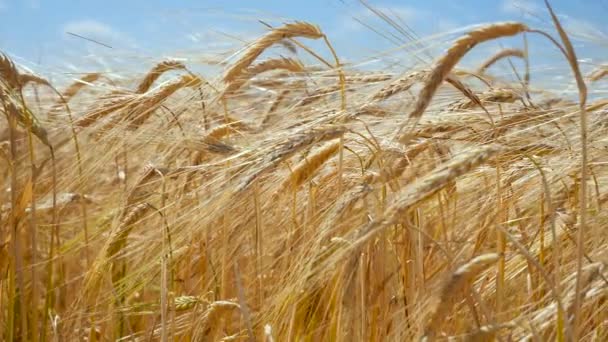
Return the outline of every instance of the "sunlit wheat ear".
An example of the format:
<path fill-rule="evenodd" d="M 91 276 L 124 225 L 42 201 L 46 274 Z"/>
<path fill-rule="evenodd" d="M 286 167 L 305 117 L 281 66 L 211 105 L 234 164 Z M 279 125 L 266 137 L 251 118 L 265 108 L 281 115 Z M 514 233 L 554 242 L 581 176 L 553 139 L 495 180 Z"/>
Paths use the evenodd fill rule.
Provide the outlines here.
<path fill-rule="evenodd" d="M 101 77 L 101 73 L 90 73 L 85 75 L 81 79 L 77 80 L 72 83 L 61 93 L 62 99 L 60 99 L 54 104 L 49 112 L 49 115 L 55 115 L 64 108 L 65 105 L 77 94 L 84 88 L 92 83 L 96 81 Z"/>
<path fill-rule="evenodd" d="M 403 188 L 395 195 L 396 200 L 388 206 L 381 218 L 370 223 L 360 230 L 356 243 L 362 245 L 377 234 L 387 228 L 399 222 L 404 216 L 407 211 L 414 205 L 428 198 L 454 181 L 459 177 L 473 170 L 506 149 L 496 145 L 486 145 L 459 156 L 448 162 L 438 167 L 427 175 L 421 177 L 415 182 Z"/>
<path fill-rule="evenodd" d="M 242 123 L 237 121 L 237 122 L 230 123 L 217 126 L 209 130 L 203 138 L 203 141 L 209 143 L 214 143 L 218 141 L 224 137 L 240 131 L 247 131 L 251 129 L 248 126 Z"/>
<path fill-rule="evenodd" d="M 157 64 L 149 71 L 138 85 L 136 89 L 136 92 L 141 94 L 147 92 L 155 81 L 164 73 L 168 71 L 175 70 L 183 70 L 187 68 L 182 62 L 171 60 L 167 60 L 161 62 Z"/>
<path fill-rule="evenodd" d="M 129 105 L 133 110 L 130 114 L 133 127 L 138 127 L 146 121 L 157 107 L 158 105 L 180 89 L 188 87 L 195 87 L 203 83 L 199 77 L 188 74 L 168 82 L 153 90 L 149 91 L 141 98 Z"/>
<path fill-rule="evenodd" d="M 85 75 L 79 79 L 70 84 L 62 93 L 63 98 L 67 101 L 73 97 L 84 88 L 91 85 L 91 83 L 95 82 L 101 77 L 101 73 L 90 73 Z"/>
<path fill-rule="evenodd" d="M 118 110 L 123 108 L 134 101 L 135 97 L 132 95 L 120 95 L 95 105 L 96 106 L 85 113 L 85 114 L 75 121 L 75 126 L 82 128 L 88 127 L 94 124 L 99 120 L 112 113 Z"/>
<path fill-rule="evenodd" d="M 178 311 L 184 311 L 189 310 L 200 304 L 206 303 L 205 302 L 202 298 L 194 296 L 179 296 L 174 299 L 175 310 Z"/>
<path fill-rule="evenodd" d="M 238 90 L 246 83 L 255 76 L 268 71 L 277 70 L 284 70 L 295 73 L 305 71 L 304 67 L 300 62 L 290 58 L 277 58 L 275 59 L 269 59 L 246 68 L 246 70 L 239 75 L 238 78 L 229 83 L 223 93 L 223 96 L 229 96 Z"/>
<path fill-rule="evenodd" d="M 269 47 L 287 38 L 301 37 L 313 39 L 319 39 L 323 37 L 323 34 L 317 26 L 304 22 L 296 22 L 294 23 L 290 23 L 278 28 L 273 29 L 265 35 L 257 40 L 244 52 L 243 56 L 234 63 L 226 72 L 224 78 L 224 82 L 229 83 L 234 81 L 238 76 L 242 74 L 247 67 L 265 50 Z"/>
<path fill-rule="evenodd" d="M 418 155 L 426 150 L 431 144 L 431 140 L 425 140 L 421 142 L 413 145 L 406 151 L 402 157 L 397 160 L 392 164 L 382 169 L 379 174 L 370 174 L 369 181 L 373 183 L 380 182 L 388 182 L 398 177 L 399 177 Z"/>
<path fill-rule="evenodd" d="M 328 143 L 310 156 L 305 158 L 302 162 L 295 166 L 289 177 L 283 182 L 279 188 L 279 192 L 291 186 L 294 189 L 296 189 L 309 178 L 330 158 L 337 152 L 340 146 L 340 141 L 334 141 Z"/>
<path fill-rule="evenodd" d="M 528 29 L 526 25 L 520 23 L 510 22 L 505 23 L 499 23 L 482 27 L 468 33 L 453 43 L 445 55 L 437 61 L 431 71 L 426 77 L 423 87 L 418 95 L 414 108 L 409 114 L 409 118 L 419 118 L 425 111 L 438 88 L 461 58 L 476 45 L 483 42 L 494 39 L 511 36 L 524 32 Z"/>
<path fill-rule="evenodd" d="M 346 82 L 349 83 L 375 83 L 387 81 L 391 79 L 393 75 L 387 74 L 372 74 L 368 75 L 364 74 L 359 75 L 355 74 L 356 75 L 348 75 L 346 78 Z"/>
<path fill-rule="evenodd" d="M 262 121 L 261 125 L 263 129 L 271 120 L 273 116 L 272 114 L 277 111 L 285 99 L 291 92 L 291 90 L 287 89 L 282 91 L 281 91 L 277 97 L 275 99 L 262 120 Z"/>
<path fill-rule="evenodd" d="M 484 73 L 487 69 L 500 60 L 504 58 L 513 57 L 524 59 L 525 57 L 525 53 L 522 49 L 517 49 L 507 48 L 509 49 L 504 49 L 498 52 L 489 58 L 481 64 L 477 70 L 478 73 Z"/>
<path fill-rule="evenodd" d="M 315 90 L 296 104 L 296 107 L 304 107 L 309 105 L 321 99 L 326 95 L 339 93 L 340 89 L 340 85 L 330 85 L 332 86 L 323 87 Z"/>
<path fill-rule="evenodd" d="M 416 82 L 422 80 L 426 76 L 427 72 L 425 71 L 416 71 L 396 80 L 392 82 L 388 85 L 379 90 L 377 93 L 372 96 L 372 101 L 381 101 L 389 98 L 396 94 L 409 90 Z"/>
<path fill-rule="evenodd" d="M 499 88 L 495 89 L 491 89 L 482 93 L 477 95 L 479 102 L 469 99 L 464 100 L 459 102 L 451 107 L 450 110 L 455 110 L 470 109 L 481 104 L 504 103 L 512 103 L 516 101 L 521 99 L 521 95 L 520 95 L 515 91 L 511 89 L 503 88 Z"/>
<path fill-rule="evenodd" d="M 337 126 L 330 126 L 328 127 L 322 127 L 297 133 L 291 138 L 275 147 L 274 151 L 265 158 L 262 165 L 256 170 L 242 180 L 240 184 L 237 188 L 237 192 L 243 191 L 251 185 L 257 178 L 273 169 L 280 163 L 304 148 L 314 143 L 335 139 L 343 135 L 346 131 L 345 127 Z"/>
<path fill-rule="evenodd" d="M 607 75 L 608 75 L 608 66 L 602 66 L 592 71 L 587 77 L 590 81 L 594 82 L 599 80 L 603 78 Z"/>
<path fill-rule="evenodd" d="M 433 341 L 436 334 L 442 323 L 454 305 L 456 301 L 462 299 L 462 293 L 473 281 L 476 276 L 482 271 L 493 264 L 499 259 L 499 254 L 491 253 L 478 256 L 456 270 L 442 288 L 436 299 L 437 303 L 429 315 L 429 319 L 424 329 L 423 341 Z"/>

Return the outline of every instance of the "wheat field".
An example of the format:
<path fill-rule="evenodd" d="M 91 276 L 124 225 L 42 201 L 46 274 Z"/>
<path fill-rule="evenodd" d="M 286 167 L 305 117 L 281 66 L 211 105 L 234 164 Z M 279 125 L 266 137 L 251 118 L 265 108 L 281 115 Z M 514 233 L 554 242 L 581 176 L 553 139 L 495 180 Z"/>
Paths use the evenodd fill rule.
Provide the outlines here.
<path fill-rule="evenodd" d="M 8 52 L 0 54 L 0 180 L 0 339 L 7 341 L 443 341 L 608 341 L 608 118 L 608 99 L 592 91 L 608 73 L 608 68 L 583 69 L 574 44 L 547 2 L 549 30 L 513 21 L 478 25 L 448 36 L 442 53 L 407 70 L 371 70 L 342 59 L 321 26 L 301 21 L 267 24 L 266 33 L 242 46 L 231 58 L 213 63 L 217 73 L 196 72 L 196 66 L 179 60 L 160 59 L 145 73 L 125 80 L 88 70 L 59 85 L 17 64 Z M 545 41 L 564 64 L 562 81 L 546 89 L 536 83 L 532 38 Z M 470 68 L 461 63 L 478 45 L 505 40 L 509 45 Z"/>

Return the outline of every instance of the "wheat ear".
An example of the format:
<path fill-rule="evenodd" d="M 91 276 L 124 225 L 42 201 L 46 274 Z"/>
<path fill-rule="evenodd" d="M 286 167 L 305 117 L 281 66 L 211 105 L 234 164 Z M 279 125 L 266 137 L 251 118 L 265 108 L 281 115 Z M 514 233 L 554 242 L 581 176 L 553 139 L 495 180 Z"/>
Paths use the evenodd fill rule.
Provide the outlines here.
<path fill-rule="evenodd" d="M 257 178 L 275 168 L 280 163 L 294 154 L 298 151 L 316 142 L 320 142 L 334 139 L 343 135 L 346 131 L 345 127 L 337 126 L 331 126 L 327 127 L 322 127 L 302 132 L 296 134 L 285 142 L 278 145 L 270 155 L 263 161 L 263 165 L 244 179 L 237 188 L 237 192 L 241 192 L 250 186 Z"/>
<path fill-rule="evenodd" d="M 428 106 L 437 89 L 446 78 L 450 72 L 463 56 L 475 46 L 480 43 L 502 37 L 512 36 L 528 30 L 527 26 L 521 23 L 513 22 L 508 22 L 504 23 L 499 23 L 482 27 L 468 33 L 453 43 L 445 55 L 436 62 L 432 70 L 427 76 L 424 84 L 419 94 L 413 110 L 409 114 L 409 118 L 419 118 Z"/>
<path fill-rule="evenodd" d="M 286 188 L 290 185 L 295 189 L 312 176 L 316 170 L 317 170 L 330 158 L 338 151 L 340 144 L 339 140 L 328 143 L 311 156 L 306 158 L 295 167 L 288 178 L 285 180 L 279 188 L 280 191 Z"/>
<path fill-rule="evenodd" d="M 488 267 L 498 261 L 499 255 L 495 253 L 490 253 L 475 257 L 467 263 L 457 269 L 451 276 L 441 289 L 437 299 L 437 303 L 430 314 L 430 318 L 424 329 L 423 341 L 432 341 L 445 318 L 457 300 L 461 298 L 461 294 L 466 288 L 474 280 L 475 276 Z"/>
<path fill-rule="evenodd" d="M 0 53 L 0 76 L 9 89 L 19 89 L 21 88 L 19 80 L 19 73 L 15 65 L 10 58 L 3 53 Z"/>
<path fill-rule="evenodd" d="M 525 58 L 525 52 L 520 49 L 507 48 L 509 49 L 504 49 L 500 51 L 493 55 L 483 62 L 477 70 L 478 73 L 482 74 L 490 67 L 498 61 L 504 58 L 511 57 L 517 57 L 523 59 Z"/>
<path fill-rule="evenodd" d="M 232 82 L 243 73 L 246 68 L 265 50 L 269 47 L 287 38 L 302 37 L 313 39 L 318 39 L 323 38 L 323 34 L 317 26 L 304 22 L 293 22 L 278 28 L 273 29 L 265 35 L 257 40 L 246 50 L 242 57 L 235 62 L 227 71 L 224 77 L 224 82 L 228 83 Z"/>
<path fill-rule="evenodd" d="M 51 85 L 48 80 L 36 75 L 27 73 L 29 74 L 19 74 L 18 79 L 21 87 L 25 87 L 28 83 L 32 83 L 51 87 Z"/>
<path fill-rule="evenodd" d="M 606 66 L 602 66 L 592 71 L 587 78 L 591 81 L 594 82 L 599 80 L 603 78 L 607 75 L 608 75 L 608 67 Z"/>
<path fill-rule="evenodd" d="M 157 107 L 162 102 L 180 89 L 186 87 L 195 87 L 201 84 L 202 80 L 198 77 L 190 74 L 187 74 L 164 84 L 156 89 L 145 94 L 143 98 L 139 101 L 132 103 L 129 107 L 135 109 L 129 114 L 133 119 L 133 125 L 136 127 L 144 123 Z"/>
<path fill-rule="evenodd" d="M 385 100 L 389 98 L 396 94 L 409 90 L 414 84 L 416 82 L 422 79 L 426 76 L 426 71 L 416 71 L 394 81 L 389 84 L 381 89 L 371 97 L 374 102 Z"/>
<path fill-rule="evenodd" d="M 244 84 L 257 75 L 273 70 L 285 70 L 291 72 L 300 72 L 304 71 L 304 66 L 299 62 L 290 58 L 273 58 L 248 67 L 243 73 L 238 76 L 238 78 L 229 83 L 222 95 L 224 97 L 231 95 L 241 88 Z"/>
<path fill-rule="evenodd" d="M 187 68 L 182 62 L 171 60 L 167 60 L 159 63 L 154 66 L 145 76 L 136 88 L 136 92 L 141 94 L 147 92 L 155 81 L 164 73 L 168 71 L 175 70 L 182 70 Z"/>
<path fill-rule="evenodd" d="M 461 176 L 469 172 L 484 163 L 497 154 L 504 151 L 503 147 L 496 145 L 486 145 L 454 159 L 438 167 L 428 175 L 422 177 L 417 181 L 405 187 L 396 194 L 397 200 L 390 205 L 385 211 L 381 219 L 373 221 L 363 228 L 358 234 L 356 245 L 361 246 L 386 228 L 396 224 L 412 206 L 428 198 Z"/>

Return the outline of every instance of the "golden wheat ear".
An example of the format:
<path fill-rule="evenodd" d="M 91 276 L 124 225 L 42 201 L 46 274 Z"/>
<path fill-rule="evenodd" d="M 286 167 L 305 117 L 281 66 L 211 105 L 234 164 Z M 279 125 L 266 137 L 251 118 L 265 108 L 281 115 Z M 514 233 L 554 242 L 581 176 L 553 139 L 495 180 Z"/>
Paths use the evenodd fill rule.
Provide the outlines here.
<path fill-rule="evenodd" d="M 295 73 L 305 71 L 304 67 L 300 62 L 290 58 L 272 58 L 251 66 L 246 69 L 237 79 L 230 82 L 224 91 L 221 97 L 226 97 L 231 95 L 237 91 L 252 78 L 262 73 L 274 70 L 283 70 Z"/>
<path fill-rule="evenodd" d="M 438 60 L 433 67 L 431 72 L 427 76 L 424 84 L 419 94 L 413 110 L 409 114 L 409 118 L 419 118 L 428 106 L 438 88 L 446 78 L 450 72 L 462 58 L 467 53 L 478 44 L 491 40 L 503 37 L 507 37 L 519 34 L 528 30 L 527 26 L 521 23 L 513 22 L 507 22 L 505 23 L 499 23 L 481 27 L 466 34 L 454 42 L 443 57 Z"/>
<path fill-rule="evenodd" d="M 164 73 L 173 70 L 185 70 L 186 66 L 182 62 L 171 60 L 166 60 L 168 61 L 163 61 L 157 64 L 147 73 L 139 84 L 136 88 L 136 93 L 142 94 L 148 91 L 155 81 Z"/>
<path fill-rule="evenodd" d="M 265 35 L 254 42 L 245 52 L 242 57 L 237 60 L 226 72 L 223 79 L 227 83 L 233 82 L 237 77 L 241 75 L 248 66 L 269 47 L 287 38 L 301 37 L 313 39 L 318 39 L 323 38 L 323 34 L 317 26 L 304 22 L 295 22 L 273 29 Z"/>
<path fill-rule="evenodd" d="M 337 152 L 340 147 L 340 143 L 337 139 L 336 141 L 330 142 L 321 148 L 309 157 L 305 158 L 302 162 L 295 166 L 289 177 L 285 180 L 279 188 L 279 192 L 290 186 L 294 189 L 296 189 L 307 180 L 329 159 Z"/>
<path fill-rule="evenodd" d="M 489 68 L 497 62 L 502 59 L 510 57 L 515 57 L 523 59 L 525 58 L 525 52 L 520 49 L 516 49 L 511 48 L 507 49 L 504 49 L 491 56 L 485 61 L 481 64 L 477 70 L 478 73 L 483 74 Z"/>
<path fill-rule="evenodd" d="M 19 73 L 15 65 L 11 59 L 5 54 L 0 52 L 0 77 L 9 89 L 21 89 L 19 77 Z"/>
<path fill-rule="evenodd" d="M 424 335 L 421 340 L 424 341 L 433 341 L 444 320 L 447 316 L 457 300 L 461 299 L 463 290 L 470 286 L 476 276 L 481 272 L 498 261 L 499 255 L 495 253 L 491 253 L 478 256 L 474 258 L 454 271 L 445 283 L 435 299 L 437 303 L 429 314 L 429 319 L 424 329 Z"/>

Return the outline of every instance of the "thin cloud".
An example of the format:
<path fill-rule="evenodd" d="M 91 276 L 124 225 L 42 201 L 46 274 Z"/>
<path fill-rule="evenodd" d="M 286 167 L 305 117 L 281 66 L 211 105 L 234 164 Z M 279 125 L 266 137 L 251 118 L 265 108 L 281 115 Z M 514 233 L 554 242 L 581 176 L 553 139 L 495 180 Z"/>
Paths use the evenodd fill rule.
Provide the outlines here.
<path fill-rule="evenodd" d="M 562 19 L 564 27 L 568 33 L 569 33 L 580 39 L 595 43 L 601 45 L 608 40 L 608 36 L 604 30 L 593 23 L 589 21 L 562 15 Z"/>
<path fill-rule="evenodd" d="M 536 14 L 540 12 L 542 8 L 538 2 L 533 0 L 504 0 L 501 8 L 503 12 L 513 14 L 513 13 L 527 15 L 532 15 Z"/>
<path fill-rule="evenodd" d="M 39 0 L 27 0 L 26 3 L 26 4 L 29 9 L 36 10 L 40 9 L 41 5 Z"/>
<path fill-rule="evenodd" d="M 376 24 L 382 21 L 382 19 L 368 9 L 365 8 L 343 17 L 341 20 L 341 27 L 346 31 L 357 31 L 366 30 L 365 26 L 358 21 L 371 25 Z M 426 14 L 425 12 L 410 7 L 402 6 L 374 6 L 374 8 L 396 22 L 400 24 L 404 22 L 409 24 L 413 21 L 418 20 Z"/>
<path fill-rule="evenodd" d="M 133 45 L 133 41 L 125 34 L 117 30 L 106 24 L 95 20 L 86 19 L 84 20 L 79 20 L 66 23 L 62 29 L 63 33 L 69 33 L 75 35 L 84 37 L 90 40 L 98 41 L 104 45 Z"/>

